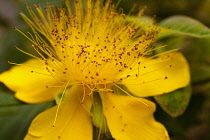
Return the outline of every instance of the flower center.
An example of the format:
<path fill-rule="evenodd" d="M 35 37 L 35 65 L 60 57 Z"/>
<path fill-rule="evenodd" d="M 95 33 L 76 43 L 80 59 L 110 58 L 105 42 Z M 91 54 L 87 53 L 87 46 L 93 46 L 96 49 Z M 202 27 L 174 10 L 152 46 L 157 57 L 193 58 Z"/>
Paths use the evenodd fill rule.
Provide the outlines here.
<path fill-rule="evenodd" d="M 37 6 L 35 7 L 39 16 L 38 16 L 28 7 L 34 21 L 33 23 L 28 17 L 21 13 L 22 16 L 31 27 L 34 32 L 35 32 L 34 37 L 30 34 L 32 39 L 28 37 L 34 44 L 34 48 L 46 64 L 46 68 L 51 75 L 62 82 L 67 81 L 94 86 L 103 84 L 104 85 L 109 83 L 118 82 L 123 79 L 131 77 L 129 73 L 136 69 L 136 66 L 140 65 L 140 61 L 141 57 L 149 54 L 153 48 L 151 44 L 155 39 L 158 33 L 158 29 L 154 25 L 148 26 L 141 19 L 142 11 L 139 12 L 136 18 L 128 20 L 124 14 L 117 14 L 115 6 L 109 4 L 109 0 L 103 7 L 101 1 L 96 1 L 95 5 L 91 1 L 87 1 L 86 6 L 78 2 L 73 3 L 74 8 L 72 9 L 69 3 L 67 3 L 67 9 L 58 6 L 56 11 L 54 7 L 50 5 L 47 6 L 45 15 L 41 12 L 41 8 Z M 137 74 L 131 76 L 138 76 L 138 72 Z"/>

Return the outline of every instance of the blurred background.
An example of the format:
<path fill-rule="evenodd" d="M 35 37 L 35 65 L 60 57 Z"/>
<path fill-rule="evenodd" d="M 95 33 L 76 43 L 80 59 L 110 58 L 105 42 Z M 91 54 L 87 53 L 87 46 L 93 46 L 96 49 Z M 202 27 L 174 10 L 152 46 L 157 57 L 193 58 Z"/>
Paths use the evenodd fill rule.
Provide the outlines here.
<path fill-rule="evenodd" d="M 195 38 L 187 36 L 183 37 L 166 38 L 160 42 L 165 43 L 181 39 L 181 43 L 176 43 L 176 48 L 184 48 L 181 50 L 187 59 L 190 65 L 192 82 L 191 81 L 192 89 L 192 94 L 190 102 L 186 111 L 183 115 L 176 117 L 172 117 L 163 111 L 161 107 L 157 105 L 157 112 L 155 113 L 156 119 L 165 125 L 170 135 L 172 140 L 210 140 L 210 64 L 210 38 Z M 48 1 L 52 5 L 62 5 L 64 0 L 0 0 L 0 72 L 7 70 L 12 66 L 7 63 L 8 61 L 20 63 L 25 61 L 30 58 L 13 47 L 17 46 L 24 50 L 31 52 L 30 44 L 26 38 L 25 38 L 19 33 L 12 28 L 17 27 L 24 32 L 29 31 L 28 27 L 19 14 L 21 12 L 27 13 L 24 4 L 26 1 L 29 5 L 40 4 L 44 7 Z M 52 106 L 55 103 L 49 103 L 34 105 L 27 105 L 13 98 L 13 93 L 6 88 L 3 84 L 0 84 L 0 140 L 22 140 L 32 119 L 40 112 Z M 125 13 L 128 13 L 134 4 L 136 7 L 133 13 L 138 12 L 139 7 L 146 7 L 145 11 L 145 15 L 152 17 L 156 15 L 155 21 L 159 22 L 173 15 L 185 15 L 198 20 L 208 27 L 210 27 L 210 0 L 135 0 L 122 0 L 118 8 L 123 8 Z"/>

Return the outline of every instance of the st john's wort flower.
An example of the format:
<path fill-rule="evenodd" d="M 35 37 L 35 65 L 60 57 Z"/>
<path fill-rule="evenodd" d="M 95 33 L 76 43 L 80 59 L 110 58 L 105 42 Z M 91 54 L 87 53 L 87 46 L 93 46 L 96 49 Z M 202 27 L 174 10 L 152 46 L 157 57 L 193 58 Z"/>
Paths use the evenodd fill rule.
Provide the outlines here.
<path fill-rule="evenodd" d="M 94 94 L 99 94 L 102 105 L 102 111 L 108 127 L 113 138 L 117 140 L 165 140 L 169 139 L 168 133 L 162 124 L 156 121 L 153 116 L 155 109 L 155 104 L 150 101 L 139 97 L 145 97 L 163 94 L 185 86 L 189 83 L 189 72 L 187 62 L 180 52 L 165 52 L 160 54 L 152 55 L 153 51 L 157 48 L 152 45 L 158 35 L 159 30 L 156 26 L 142 20 L 142 10 L 138 13 L 137 17 L 130 20 L 126 20 L 126 15 L 122 13 L 117 12 L 116 7 L 108 1 L 104 3 L 100 0 L 93 1 L 87 0 L 85 4 L 82 4 L 82 0 L 71 3 L 67 0 L 66 3 L 67 9 L 60 6 L 54 7 L 48 4 L 44 12 L 39 6 L 35 6 L 36 12 L 27 6 L 31 19 L 21 12 L 21 15 L 31 28 L 33 33 L 25 34 L 18 30 L 20 32 L 32 42 L 32 46 L 38 55 L 29 54 L 18 48 L 16 48 L 34 58 L 26 62 L 21 65 L 15 66 L 10 70 L 1 74 L 0 79 L 4 84 L 14 91 L 16 98 L 28 103 L 37 103 L 46 102 L 54 100 L 57 94 L 62 92 L 62 101 L 54 107 L 38 115 L 33 121 L 25 138 L 27 140 L 93 140 L 92 116 L 94 118 L 91 108 L 93 108 Z"/>

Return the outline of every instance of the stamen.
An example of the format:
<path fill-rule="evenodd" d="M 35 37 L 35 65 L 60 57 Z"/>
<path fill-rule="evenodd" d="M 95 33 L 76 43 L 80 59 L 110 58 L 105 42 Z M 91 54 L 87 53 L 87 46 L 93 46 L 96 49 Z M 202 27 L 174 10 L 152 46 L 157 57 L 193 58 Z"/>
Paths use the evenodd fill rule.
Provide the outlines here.
<path fill-rule="evenodd" d="M 58 104 L 56 112 L 54 121 L 52 126 L 55 127 L 55 124 L 58 116 L 58 112 L 62 101 L 64 97 L 66 90 L 69 85 L 69 82 L 71 81 L 68 81 L 63 91 L 59 104 Z"/>
<path fill-rule="evenodd" d="M 84 83 L 83 85 L 83 90 L 84 90 L 82 99 L 81 104 L 83 104 L 86 94 L 85 88 L 86 90 Z"/>
<path fill-rule="evenodd" d="M 15 47 L 16 49 L 27 55 L 37 59 L 41 60 L 41 59 L 27 52 L 23 51 L 23 50 L 16 46 Z"/>
<path fill-rule="evenodd" d="M 29 65 L 20 63 L 16 63 L 9 61 L 8 60 L 8 64 L 20 66 L 24 66 L 33 68 L 37 69 L 44 70 L 43 68 L 37 67 L 33 65 Z M 31 71 L 35 72 L 32 70 L 31 70 Z M 41 72 L 40 74 L 42 74 Z"/>
<path fill-rule="evenodd" d="M 31 42 L 34 44 L 36 44 L 36 42 L 35 42 L 24 33 L 20 30 L 15 27 L 13 28 L 16 30 L 29 40 Z"/>
<path fill-rule="evenodd" d="M 37 72 L 32 70 L 31 73 L 35 73 L 47 76 L 51 76 L 50 77 L 53 75 L 43 73 Z"/>
<path fill-rule="evenodd" d="M 136 100 L 140 101 L 142 103 L 149 108 L 150 108 L 150 106 L 144 102 L 139 98 L 137 98 L 132 95 L 123 89 L 119 86 L 117 84 L 113 83 L 115 86 L 125 93 L 129 96 L 135 99 Z"/>
<path fill-rule="evenodd" d="M 159 56 L 173 52 L 180 50 L 178 49 L 173 49 L 171 50 L 157 54 L 153 56 L 149 57 L 150 59 L 155 58 Z"/>

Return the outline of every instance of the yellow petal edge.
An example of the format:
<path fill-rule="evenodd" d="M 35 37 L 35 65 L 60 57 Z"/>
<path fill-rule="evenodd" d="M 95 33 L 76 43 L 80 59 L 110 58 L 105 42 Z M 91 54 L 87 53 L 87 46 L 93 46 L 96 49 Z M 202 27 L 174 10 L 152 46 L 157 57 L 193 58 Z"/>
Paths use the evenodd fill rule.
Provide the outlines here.
<path fill-rule="evenodd" d="M 3 72 L 0 76 L 0 82 L 2 82 L 10 89 L 15 92 L 15 96 L 22 101 L 29 103 L 38 103 L 43 102 L 50 101 L 54 100 L 55 95 L 61 91 L 63 87 L 49 87 L 52 86 L 57 85 L 57 81 L 50 75 L 49 74 L 46 69 L 46 65 L 41 61 L 35 59 L 31 59 L 26 62 L 21 64 L 22 65 L 12 67 L 9 71 Z"/>
<path fill-rule="evenodd" d="M 128 89 L 133 94 L 137 96 L 142 97 L 154 96 L 167 93 L 180 88 L 184 87 L 188 85 L 190 80 L 190 73 L 188 64 L 185 58 L 181 53 L 177 52 L 172 52 L 174 53 L 169 53 L 162 55 L 159 57 L 155 59 L 142 59 L 141 66 L 140 64 L 139 69 L 134 70 L 133 73 L 139 73 L 139 77 L 131 79 L 124 79 L 122 82 Z"/>
<path fill-rule="evenodd" d="M 107 120 L 108 126 L 113 137 L 117 140 L 168 140 L 170 139 L 166 130 L 162 124 L 154 120 L 153 114 L 155 110 L 155 104 L 145 99 L 119 95 L 107 93 L 107 94 L 102 93 L 101 96 L 103 104 L 104 114 L 105 115 Z M 149 109 L 147 105 L 151 106 L 149 107 Z"/>
<path fill-rule="evenodd" d="M 81 87 L 75 86 L 74 86 L 70 88 L 70 89 L 64 100 L 61 104 L 59 109 L 57 111 L 58 105 L 40 114 L 34 119 L 24 140 L 92 140 L 92 125 L 90 113 L 90 108 L 92 104 L 90 103 L 92 102 L 90 96 L 85 99 L 83 104 L 81 104 L 81 96 L 83 95 L 83 91 Z M 58 111 L 57 118 L 56 116 L 56 112 Z"/>

